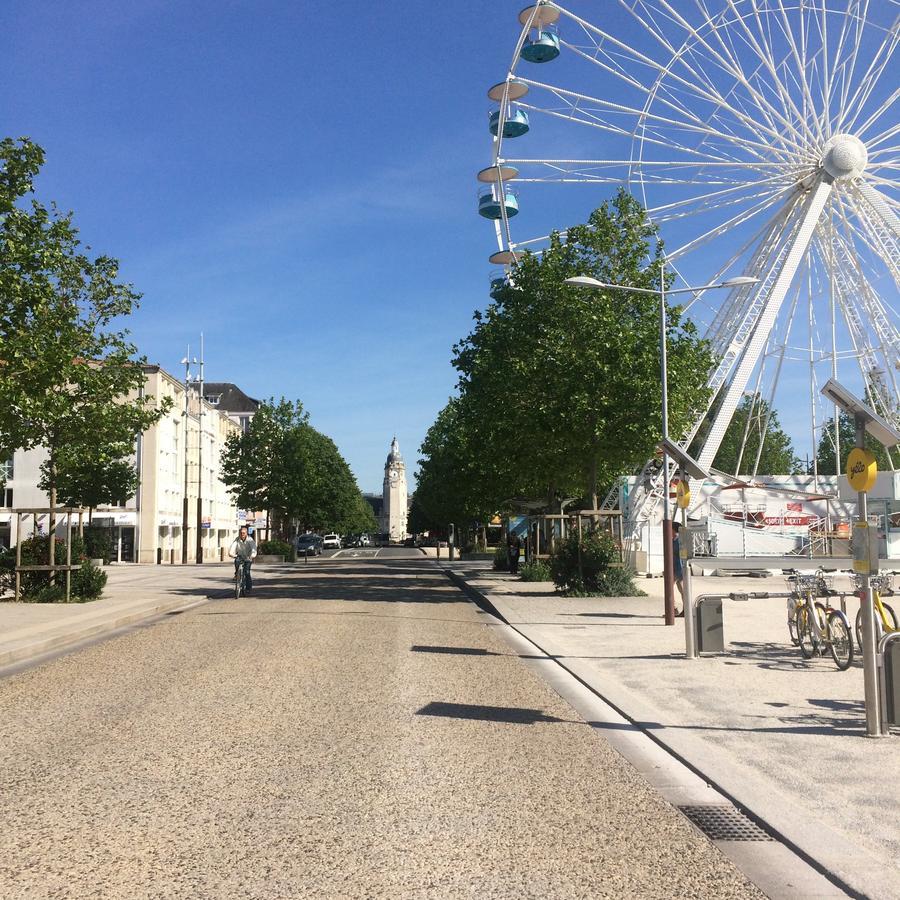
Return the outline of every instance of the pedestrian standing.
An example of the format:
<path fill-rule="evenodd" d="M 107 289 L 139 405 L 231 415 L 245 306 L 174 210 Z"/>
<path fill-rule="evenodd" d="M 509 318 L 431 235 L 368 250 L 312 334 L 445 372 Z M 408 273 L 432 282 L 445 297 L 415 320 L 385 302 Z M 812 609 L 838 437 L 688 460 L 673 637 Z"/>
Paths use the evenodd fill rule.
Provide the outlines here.
<path fill-rule="evenodd" d="M 681 525 L 678 521 L 673 521 L 672 525 L 673 531 L 672 551 L 673 557 L 673 572 L 675 584 L 682 598 L 682 609 L 675 613 L 676 617 L 684 617 L 683 590 L 683 566 L 680 551 L 680 540 L 679 533 Z"/>
<path fill-rule="evenodd" d="M 518 569 L 521 550 L 521 540 L 515 532 L 509 531 L 507 535 L 507 555 L 509 572 L 514 575 L 518 574 Z"/>

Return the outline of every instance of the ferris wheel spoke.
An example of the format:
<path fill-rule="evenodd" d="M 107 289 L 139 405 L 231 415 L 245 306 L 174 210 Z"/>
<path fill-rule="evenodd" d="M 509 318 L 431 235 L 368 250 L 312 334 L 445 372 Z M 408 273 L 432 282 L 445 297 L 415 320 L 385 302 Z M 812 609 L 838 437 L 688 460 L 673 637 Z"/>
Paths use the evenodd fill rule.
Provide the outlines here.
<path fill-rule="evenodd" d="M 739 141 L 722 134 L 719 130 L 702 123 L 686 122 L 667 116 L 652 113 L 622 104 L 524 78 L 519 78 L 528 86 L 546 90 L 569 102 L 573 100 L 584 101 L 603 109 L 620 113 L 633 117 L 638 120 L 642 118 L 667 126 L 704 136 L 724 139 L 727 143 L 762 154 L 771 152 L 771 146 L 761 141 L 745 139 Z"/>
<path fill-rule="evenodd" d="M 738 227 L 751 220 L 772 207 L 782 199 L 789 200 L 792 189 L 788 189 L 771 195 L 752 207 L 737 214 L 731 218 L 721 223 L 715 228 L 707 231 L 684 244 L 669 253 L 669 259 L 678 259 L 690 252 L 722 235 L 729 229 Z M 790 210 L 790 204 L 786 203 L 785 208 Z"/>
<path fill-rule="evenodd" d="M 856 123 L 864 108 L 866 103 L 892 58 L 900 37 L 900 29 L 895 27 L 889 40 L 884 42 L 875 53 L 868 67 L 857 88 L 848 100 L 841 123 L 841 130 L 856 130 L 863 132 L 864 128 L 857 129 Z M 878 112 L 879 117 L 884 111 L 883 105 Z"/>
<path fill-rule="evenodd" d="M 730 112 L 750 129 L 767 131 L 773 140 L 780 141 L 785 138 L 777 129 L 768 129 L 760 122 L 742 114 L 731 105 L 713 85 L 701 85 L 697 79 L 698 71 L 689 69 L 689 76 L 684 76 L 625 43 L 616 39 L 609 33 L 595 26 L 566 9 L 557 5 L 561 13 L 581 25 L 583 29 L 593 33 L 603 41 L 607 41 L 640 64 L 654 71 L 659 75 L 666 74 L 691 92 L 698 98 Z M 618 72 L 605 63 L 577 48 L 567 44 L 567 48 L 577 53 L 587 61 L 599 66 L 605 71 L 620 77 Z M 632 83 L 633 79 L 629 77 L 628 82 Z"/>
<path fill-rule="evenodd" d="M 785 195 L 795 189 L 793 184 L 784 185 L 784 179 L 779 176 L 774 176 L 751 183 L 746 182 L 730 187 L 702 193 L 696 193 L 689 197 L 647 208 L 648 212 L 655 217 L 677 211 L 681 214 L 694 215 L 711 205 L 721 207 L 738 203 L 746 203 L 760 198 L 764 200 Z M 736 192 L 743 192 L 736 196 Z"/>
<path fill-rule="evenodd" d="M 779 14 L 782 35 L 787 43 L 795 65 L 792 75 L 802 95 L 802 113 L 804 122 L 813 122 L 815 126 L 815 132 L 811 135 L 820 141 L 824 140 L 822 124 L 818 116 L 814 114 L 816 106 L 811 93 L 807 76 L 813 61 L 807 57 L 807 37 L 806 30 L 807 18 L 801 14 L 796 35 L 791 27 L 787 12 L 782 1 L 778 0 L 777 6 Z"/>
<path fill-rule="evenodd" d="M 896 137 L 900 130 L 900 124 L 892 124 L 877 135 L 867 138 L 866 145 L 870 152 L 875 148 L 879 148 L 881 144 Z"/>
<path fill-rule="evenodd" d="M 702 31 L 695 29 L 679 11 L 670 3 L 664 1 L 660 4 L 677 23 L 696 40 L 696 46 L 704 48 L 717 66 L 750 94 L 757 116 L 751 116 L 752 120 L 758 122 L 758 116 L 761 112 L 771 131 L 783 136 L 784 129 L 788 129 L 799 139 L 803 135 L 795 128 L 795 122 L 767 103 L 752 82 L 752 77 L 748 77 L 740 63 L 734 46 L 724 42 L 722 36 L 723 29 L 715 27 L 710 29 L 710 34 L 715 37 L 718 45 L 722 51 L 717 50 Z M 694 67 L 688 66 L 689 79 L 699 71 L 703 71 L 706 85 L 715 86 L 715 80 L 704 71 L 701 57 L 695 48 L 689 48 L 685 54 L 690 53 Z M 652 32 L 679 62 L 686 65 L 683 57 L 671 42 L 664 40 L 658 31 Z M 765 64 L 760 60 L 759 65 Z"/>
<path fill-rule="evenodd" d="M 854 126 L 856 132 L 861 135 L 865 134 L 869 128 L 874 126 L 881 117 L 887 113 L 900 97 L 900 87 L 897 87 L 881 105 L 878 109 L 867 118 L 865 122 L 858 126 Z M 889 131 L 896 133 L 897 125 L 892 125 Z"/>
<path fill-rule="evenodd" d="M 752 16 L 744 13 L 736 7 L 734 0 L 728 0 L 727 4 L 734 16 L 735 24 L 749 46 L 763 65 L 770 81 L 770 86 L 788 114 L 801 126 L 806 125 L 806 121 L 786 86 L 782 81 L 774 62 L 775 56 L 772 50 L 773 40 L 760 19 L 759 11 L 754 3 Z M 746 22 L 747 17 L 755 22 L 763 42 L 761 43 Z M 804 137 L 808 140 L 810 136 L 808 129 L 804 132 Z"/>

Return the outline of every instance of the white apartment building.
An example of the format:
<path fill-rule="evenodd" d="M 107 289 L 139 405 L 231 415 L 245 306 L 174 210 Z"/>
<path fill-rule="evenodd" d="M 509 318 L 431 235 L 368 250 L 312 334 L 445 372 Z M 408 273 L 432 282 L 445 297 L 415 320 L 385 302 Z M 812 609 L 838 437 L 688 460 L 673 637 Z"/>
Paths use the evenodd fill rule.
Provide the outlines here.
<path fill-rule="evenodd" d="M 139 477 L 138 493 L 119 508 L 96 510 L 92 523 L 112 527 L 117 561 L 149 563 L 183 561 L 183 535 L 187 534 L 187 561 L 196 561 L 198 523 L 204 561 L 223 559 L 238 527 L 238 511 L 220 478 L 221 457 L 228 435 L 240 433 L 240 425 L 205 401 L 202 406 L 195 391 L 188 392 L 186 407 L 184 385 L 159 366 L 145 366 L 144 394 L 160 405 L 167 396 L 174 402 L 170 411 L 136 441 L 135 462 Z M 7 465 L 8 475 L 0 507 L 0 543 L 10 546 L 17 542 L 15 508 L 44 507 L 50 500 L 37 487 L 40 466 L 47 455 L 42 448 L 17 452 Z M 202 513 L 199 524 L 197 507 L 198 487 L 202 498 Z M 23 528 L 28 537 L 34 528 L 30 516 Z M 187 526 L 184 530 L 184 499 L 187 495 Z M 48 523 L 38 520 L 39 527 Z"/>

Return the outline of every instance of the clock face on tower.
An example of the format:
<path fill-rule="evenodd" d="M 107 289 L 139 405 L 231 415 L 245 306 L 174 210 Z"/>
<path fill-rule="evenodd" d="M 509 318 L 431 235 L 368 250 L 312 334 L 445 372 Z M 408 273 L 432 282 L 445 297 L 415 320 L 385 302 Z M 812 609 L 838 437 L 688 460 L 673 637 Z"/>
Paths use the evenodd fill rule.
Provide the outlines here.
<path fill-rule="evenodd" d="M 399 476 L 399 472 L 395 469 L 391 469 L 389 472 L 389 477 L 391 481 L 396 481 Z"/>

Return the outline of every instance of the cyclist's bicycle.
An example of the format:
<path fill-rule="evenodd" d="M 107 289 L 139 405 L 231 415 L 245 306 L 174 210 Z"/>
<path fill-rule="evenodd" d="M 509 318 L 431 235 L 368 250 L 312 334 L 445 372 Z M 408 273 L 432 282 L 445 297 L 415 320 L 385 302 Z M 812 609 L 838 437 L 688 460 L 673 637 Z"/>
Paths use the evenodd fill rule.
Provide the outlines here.
<path fill-rule="evenodd" d="M 900 573 L 891 572 L 869 576 L 873 595 L 873 607 L 875 615 L 876 645 L 884 634 L 900 630 L 897 617 L 893 608 L 882 600 L 882 596 L 893 596 L 893 576 Z M 861 653 L 863 648 L 862 637 L 862 607 L 856 615 L 855 626 L 856 638 Z M 858 593 L 862 591 L 862 577 L 855 574 L 856 589 Z M 861 607 L 862 597 L 860 593 Z"/>
<path fill-rule="evenodd" d="M 248 563 L 243 560 L 238 560 L 239 564 L 235 566 L 234 587 L 235 600 L 245 595 L 245 591 L 247 580 L 247 567 Z"/>
<path fill-rule="evenodd" d="M 786 571 L 791 594 L 788 599 L 788 628 L 792 643 L 799 647 L 804 659 L 810 659 L 816 655 L 823 655 L 827 648 L 837 668 L 842 671 L 848 669 L 853 662 L 854 648 L 849 621 L 844 611 L 831 605 L 831 598 L 840 595 L 831 585 L 832 576 L 820 567 L 815 573 L 805 573 L 794 569 Z M 824 598 L 825 602 L 819 602 L 818 597 Z"/>

